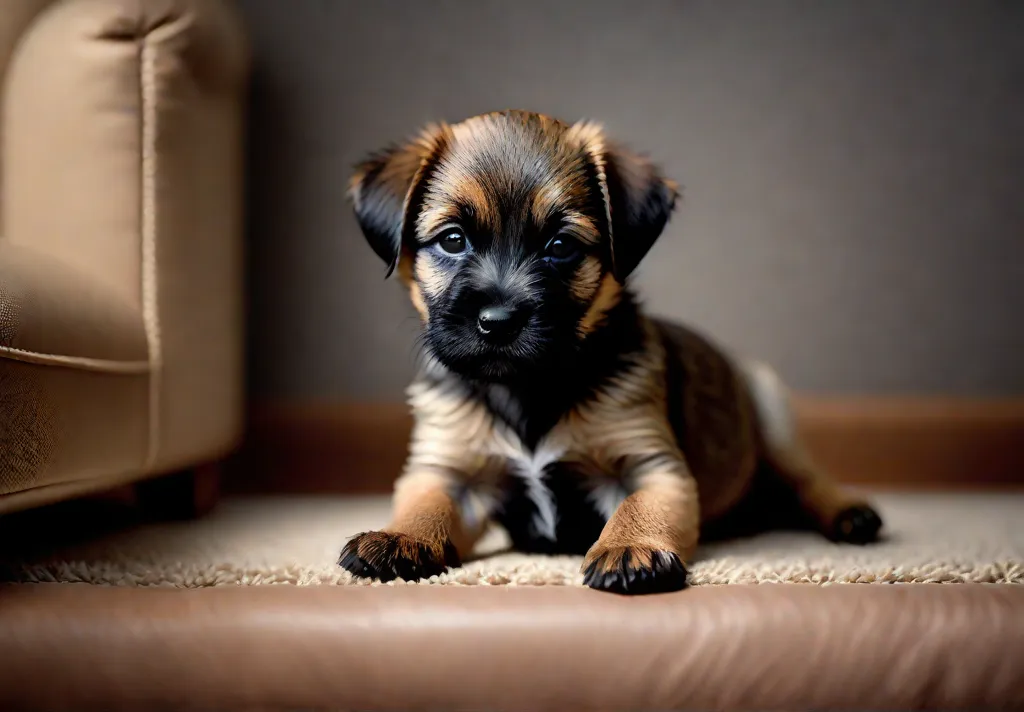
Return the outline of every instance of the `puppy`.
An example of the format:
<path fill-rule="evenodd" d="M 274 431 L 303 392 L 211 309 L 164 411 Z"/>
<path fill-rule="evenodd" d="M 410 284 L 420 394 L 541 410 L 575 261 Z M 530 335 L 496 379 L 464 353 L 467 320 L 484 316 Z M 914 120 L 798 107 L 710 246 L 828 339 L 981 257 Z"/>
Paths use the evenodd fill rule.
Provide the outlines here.
<path fill-rule="evenodd" d="M 785 388 L 767 365 L 733 357 L 692 329 L 643 314 L 627 281 L 664 230 L 680 192 L 655 164 L 612 140 L 593 122 L 566 123 L 537 113 L 504 111 L 426 127 L 416 138 L 377 153 L 359 165 L 349 190 L 357 221 L 370 247 L 400 280 L 422 321 L 423 356 L 408 394 L 415 421 L 407 463 L 394 488 L 392 520 L 384 530 L 359 534 L 346 543 L 338 563 L 353 574 L 382 580 L 426 578 L 460 564 L 492 521 L 505 528 L 518 551 L 584 555 L 582 578 L 591 588 L 628 594 L 672 591 L 686 586 L 686 566 L 703 534 L 733 519 L 777 524 L 795 509 L 805 522 L 834 541 L 860 544 L 875 540 L 883 522 L 868 503 L 844 493 L 815 465 L 795 431 Z"/>

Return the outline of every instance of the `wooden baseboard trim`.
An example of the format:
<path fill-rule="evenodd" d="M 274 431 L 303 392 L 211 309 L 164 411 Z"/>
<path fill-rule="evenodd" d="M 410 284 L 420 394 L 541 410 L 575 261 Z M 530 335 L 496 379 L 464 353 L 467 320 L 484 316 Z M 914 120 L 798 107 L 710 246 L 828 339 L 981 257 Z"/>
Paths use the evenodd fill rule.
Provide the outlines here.
<path fill-rule="evenodd" d="M 890 489 L 981 488 L 1016 488 L 1024 486 L 1024 399 L 974 400 L 949 398 L 798 397 L 794 400 L 799 425 L 816 457 L 842 484 Z M 404 461 L 412 420 L 405 405 L 398 403 L 264 403 L 252 409 L 246 443 L 229 465 L 224 490 L 239 493 L 388 493 Z"/>

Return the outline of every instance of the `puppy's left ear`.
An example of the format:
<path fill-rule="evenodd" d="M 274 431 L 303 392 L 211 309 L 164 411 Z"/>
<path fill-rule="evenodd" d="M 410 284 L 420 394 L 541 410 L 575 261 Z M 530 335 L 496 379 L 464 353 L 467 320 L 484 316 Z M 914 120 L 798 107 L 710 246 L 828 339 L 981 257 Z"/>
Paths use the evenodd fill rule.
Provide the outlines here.
<path fill-rule="evenodd" d="M 591 121 L 582 121 L 572 127 L 571 131 L 588 155 L 597 172 L 605 204 L 610 233 L 614 277 L 621 285 L 630 276 L 660 236 L 670 218 L 679 197 L 679 188 L 675 182 L 665 177 L 659 168 L 650 160 L 608 140 L 600 126 Z"/>
<path fill-rule="evenodd" d="M 388 266 L 386 278 L 392 274 L 399 260 L 407 232 L 414 218 L 414 213 L 422 197 L 422 189 L 446 142 L 447 132 L 444 125 L 433 125 L 424 129 L 419 136 L 403 144 L 389 147 L 364 160 L 357 165 L 349 184 L 349 193 L 360 229 L 372 249 Z"/>
<path fill-rule="evenodd" d="M 669 220 L 679 197 L 678 184 L 664 176 L 659 168 L 646 157 L 632 152 L 620 146 L 608 144 L 605 151 L 605 169 L 610 210 L 613 271 L 616 280 L 621 284 L 632 274 L 660 236 Z"/>

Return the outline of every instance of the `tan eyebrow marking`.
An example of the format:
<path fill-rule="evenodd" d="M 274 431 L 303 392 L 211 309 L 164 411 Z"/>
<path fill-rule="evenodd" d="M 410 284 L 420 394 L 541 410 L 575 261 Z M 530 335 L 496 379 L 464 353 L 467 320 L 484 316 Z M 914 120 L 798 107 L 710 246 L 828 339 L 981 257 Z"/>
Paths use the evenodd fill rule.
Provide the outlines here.
<path fill-rule="evenodd" d="M 425 208 L 421 213 L 417 221 L 416 239 L 422 243 L 432 240 L 445 225 L 457 221 L 460 215 L 457 206 L 450 204 L 443 204 Z"/>
<path fill-rule="evenodd" d="M 587 256 L 577 269 L 570 284 L 573 296 L 579 301 L 585 303 L 595 297 L 601 280 L 601 267 L 600 260 L 593 256 Z"/>
<path fill-rule="evenodd" d="M 466 176 L 460 171 L 445 167 L 439 170 L 424 199 L 424 204 L 416 223 L 416 237 L 421 243 L 431 240 L 447 223 L 460 222 L 468 208 L 474 214 L 473 222 L 476 226 L 489 230 L 497 229 L 497 216 L 484 188 L 477 180 Z"/>
<path fill-rule="evenodd" d="M 583 243 L 592 245 L 598 243 L 600 239 L 600 233 L 595 223 L 592 219 L 585 215 L 576 211 L 571 211 L 565 215 L 565 223 L 564 230 Z"/>
<path fill-rule="evenodd" d="M 602 323 L 608 311 L 620 302 L 621 294 L 621 288 L 611 274 L 606 274 L 600 284 L 588 310 L 579 323 L 578 330 L 581 336 L 586 336 L 593 332 L 595 328 Z"/>

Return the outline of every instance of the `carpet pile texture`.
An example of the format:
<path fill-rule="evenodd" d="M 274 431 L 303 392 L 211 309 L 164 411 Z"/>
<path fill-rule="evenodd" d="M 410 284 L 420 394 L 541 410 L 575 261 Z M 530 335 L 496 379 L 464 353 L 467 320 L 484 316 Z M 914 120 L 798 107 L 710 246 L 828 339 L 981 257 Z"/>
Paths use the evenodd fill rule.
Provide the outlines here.
<path fill-rule="evenodd" d="M 381 585 L 354 578 L 335 564 L 346 537 L 385 524 L 390 503 L 386 497 L 307 497 L 265 496 L 227 499 L 208 518 L 191 522 L 149 524 L 132 521 L 129 509 L 77 503 L 0 520 L 0 579 L 4 582 L 81 582 L 104 585 L 195 587 L 247 585 Z M 865 548 L 831 544 L 813 533 L 777 532 L 703 546 L 690 567 L 692 585 L 751 583 L 958 583 L 1024 584 L 1024 494 L 889 494 L 873 497 L 886 523 L 885 541 Z M 579 557 L 528 556 L 508 552 L 503 534 L 496 530 L 482 543 L 477 556 L 460 567 L 418 585 L 533 585 L 582 586 Z M 385 585 L 410 585 L 400 581 Z"/>

